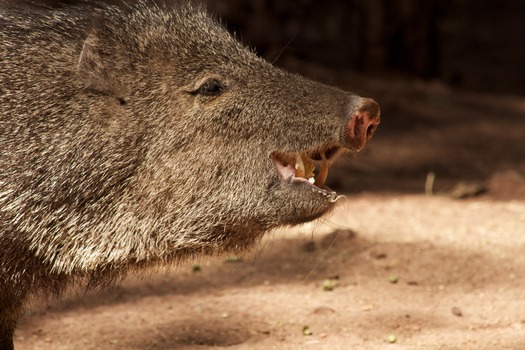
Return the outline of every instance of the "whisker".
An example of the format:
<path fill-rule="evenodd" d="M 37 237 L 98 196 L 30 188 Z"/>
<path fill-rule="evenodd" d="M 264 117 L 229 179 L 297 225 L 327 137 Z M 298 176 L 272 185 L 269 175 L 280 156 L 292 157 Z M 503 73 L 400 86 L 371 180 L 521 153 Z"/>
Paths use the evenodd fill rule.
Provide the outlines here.
<path fill-rule="evenodd" d="M 310 276 L 317 268 L 324 259 L 331 248 L 339 236 L 340 235 L 340 231 L 337 231 L 337 233 L 333 239 L 330 243 L 330 244 L 325 250 L 322 255 L 318 260 L 316 264 L 305 277 L 302 282 L 306 282 Z"/>
<path fill-rule="evenodd" d="M 298 30 L 293 36 L 284 46 L 280 51 L 276 58 L 273 61 L 272 59 L 272 64 L 274 64 L 280 57 L 284 51 L 293 41 L 297 37 L 298 33 Z"/>

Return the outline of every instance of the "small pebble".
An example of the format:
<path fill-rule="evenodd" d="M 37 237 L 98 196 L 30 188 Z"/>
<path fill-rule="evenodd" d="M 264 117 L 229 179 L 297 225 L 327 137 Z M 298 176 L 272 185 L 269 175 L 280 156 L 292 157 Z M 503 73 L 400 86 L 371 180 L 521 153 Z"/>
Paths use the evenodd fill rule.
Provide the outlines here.
<path fill-rule="evenodd" d="M 331 291 L 335 288 L 338 283 L 336 280 L 332 279 L 327 279 L 323 281 L 323 290 L 326 291 Z"/>
<path fill-rule="evenodd" d="M 310 328 L 309 326 L 304 326 L 303 329 L 303 335 L 305 336 L 309 336 L 313 335 L 313 333 Z"/>
<path fill-rule="evenodd" d="M 463 315 L 461 310 L 460 308 L 455 306 L 451 310 L 452 314 L 453 314 L 458 317 L 461 317 Z"/>
<path fill-rule="evenodd" d="M 391 344 L 396 342 L 397 340 L 397 336 L 394 334 L 389 334 L 387 338 L 388 342 L 391 343 Z"/>
<path fill-rule="evenodd" d="M 388 279 L 390 283 L 395 284 L 397 283 L 399 279 L 398 276 L 394 275 L 389 276 L 389 279 Z"/>

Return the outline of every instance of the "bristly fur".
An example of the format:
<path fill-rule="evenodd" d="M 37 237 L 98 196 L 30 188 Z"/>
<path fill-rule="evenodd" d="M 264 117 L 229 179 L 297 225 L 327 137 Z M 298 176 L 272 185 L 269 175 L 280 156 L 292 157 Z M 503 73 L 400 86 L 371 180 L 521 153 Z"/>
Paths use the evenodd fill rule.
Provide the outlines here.
<path fill-rule="evenodd" d="M 317 218 L 334 206 L 318 193 L 293 190 L 283 185 L 268 156 L 274 151 L 296 152 L 330 142 L 342 142 L 342 129 L 350 111 L 355 109 L 361 99 L 354 95 L 304 79 L 275 68 L 239 43 L 200 5 L 187 3 L 173 7 L 166 2 L 139 1 L 129 6 L 95 5 L 64 6 L 57 9 L 16 6 L 0 10 L 0 348 L 10 348 L 17 317 L 28 294 L 46 292 L 58 293 L 68 284 L 84 280 L 89 286 L 108 283 L 130 271 L 147 266 L 172 263 L 192 256 L 242 250 L 252 245 L 265 232 L 279 226 L 296 224 Z M 220 94 L 202 93 L 203 84 L 210 81 L 220 87 Z"/>

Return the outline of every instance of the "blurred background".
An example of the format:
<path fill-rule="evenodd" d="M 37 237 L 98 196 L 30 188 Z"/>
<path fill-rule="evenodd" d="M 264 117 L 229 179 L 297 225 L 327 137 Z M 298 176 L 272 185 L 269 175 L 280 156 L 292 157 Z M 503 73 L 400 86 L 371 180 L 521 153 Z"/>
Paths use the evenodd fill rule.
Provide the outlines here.
<path fill-rule="evenodd" d="M 289 2 L 277 1 L 209 0 L 209 8 L 225 19 L 228 26 L 238 32 L 245 41 L 256 48 L 259 53 L 279 63 L 288 63 L 293 60 L 315 62 L 337 69 L 353 69 L 363 73 L 391 77 L 397 74 L 407 75 L 428 80 L 436 79 L 452 86 L 473 89 L 479 91 L 525 95 L 525 47 L 523 43 L 525 32 L 525 3 L 517 1 L 432 0 L 428 1 L 406 0 L 397 1 L 379 0 L 324 1 L 304 0 Z"/>
<path fill-rule="evenodd" d="M 276 0 L 206 0 L 209 10 L 222 18 L 225 24 L 247 44 L 256 49 L 259 54 L 281 65 L 289 65 L 296 61 L 322 64 L 335 69 L 347 70 L 351 69 L 375 76 L 390 77 L 405 75 L 430 80 L 439 80 L 449 85 L 479 91 L 521 95 L 525 95 L 525 43 L 525 2 L 509 0 L 430 0 L 422 2 L 415 0 L 350 0 L 346 1 L 328 0 L 322 2 L 313 0 L 280 1 Z M 37 0 L 33 3 L 44 3 L 54 6 L 83 2 L 79 0 Z M 5 3 L 16 3 L 21 1 L 11 0 L 0 0 Z M 123 0 L 105 0 L 114 3 Z"/>

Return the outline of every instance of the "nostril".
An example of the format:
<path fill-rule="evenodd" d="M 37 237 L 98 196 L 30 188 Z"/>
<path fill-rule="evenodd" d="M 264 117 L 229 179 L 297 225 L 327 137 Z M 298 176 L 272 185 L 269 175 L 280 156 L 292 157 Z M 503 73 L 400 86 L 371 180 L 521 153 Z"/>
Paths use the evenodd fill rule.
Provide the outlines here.
<path fill-rule="evenodd" d="M 366 136 L 367 141 L 369 141 L 373 135 L 376 129 L 377 129 L 377 125 L 375 125 L 371 124 L 373 125 L 369 125 L 367 129 Z"/>
<path fill-rule="evenodd" d="M 374 124 L 378 124 L 378 120 L 376 123 L 376 119 L 378 119 L 380 115 L 380 108 L 378 103 L 374 100 L 369 98 L 365 98 L 360 108 L 359 107 L 359 111 L 366 113 L 368 117 L 367 119 L 372 123 Z"/>
<path fill-rule="evenodd" d="M 380 109 L 379 104 L 372 99 L 366 98 L 362 98 L 357 106 L 354 110 L 351 117 L 348 121 L 345 127 L 345 146 L 350 149 L 355 150 L 360 150 L 364 148 L 367 143 L 371 140 L 380 122 Z"/>
<path fill-rule="evenodd" d="M 371 118 L 373 119 L 368 119 L 369 126 L 368 124 L 366 132 L 367 141 L 369 141 L 377 129 L 380 123 L 379 110 L 377 110 L 375 115 Z"/>

